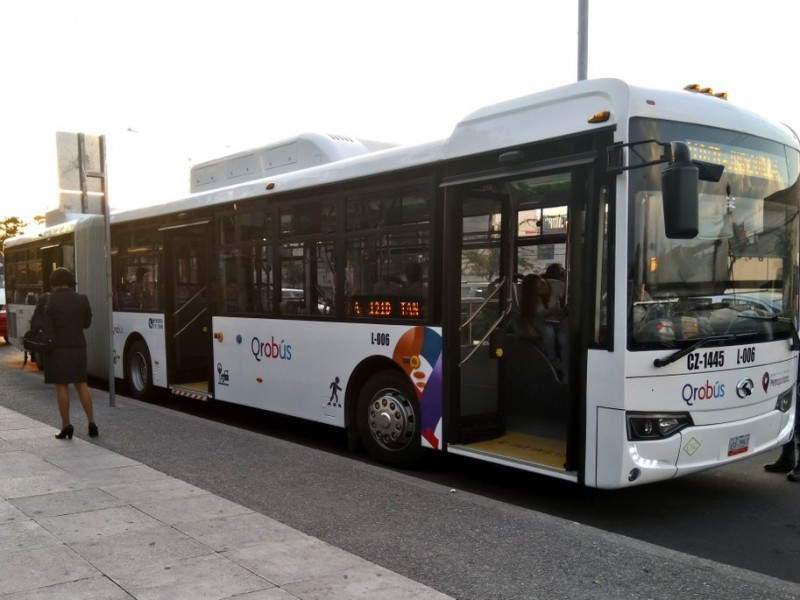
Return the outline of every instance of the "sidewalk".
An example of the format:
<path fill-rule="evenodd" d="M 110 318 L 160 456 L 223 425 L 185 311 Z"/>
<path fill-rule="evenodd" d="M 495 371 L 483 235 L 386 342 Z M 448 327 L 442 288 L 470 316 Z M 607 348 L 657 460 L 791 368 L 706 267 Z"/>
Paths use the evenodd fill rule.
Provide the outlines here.
<path fill-rule="evenodd" d="M 55 440 L 55 428 L 0 406 L 0 600 L 36 600 L 45 598 L 114 600 L 135 598 L 181 600 L 236 598 L 240 600 L 320 600 L 324 599 L 445 600 L 449 597 L 246 508 L 81 439 Z"/>

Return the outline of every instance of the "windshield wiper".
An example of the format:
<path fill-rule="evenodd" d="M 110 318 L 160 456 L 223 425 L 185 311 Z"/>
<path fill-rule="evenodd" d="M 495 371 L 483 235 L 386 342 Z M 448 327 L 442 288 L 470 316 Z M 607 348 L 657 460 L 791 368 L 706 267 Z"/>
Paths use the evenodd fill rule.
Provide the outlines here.
<path fill-rule="evenodd" d="M 736 318 L 743 318 L 757 320 L 764 320 L 774 322 L 788 323 L 790 326 L 790 331 L 792 339 L 792 344 L 790 348 L 792 351 L 800 350 L 800 335 L 795 324 L 794 320 L 786 317 L 782 317 L 778 315 L 739 314 Z"/>
<path fill-rule="evenodd" d="M 679 350 L 665 358 L 656 358 L 653 363 L 655 367 L 660 368 L 668 365 L 691 353 L 697 349 L 709 343 L 734 339 L 741 336 L 741 334 L 722 334 L 724 335 L 711 336 L 697 340 L 696 342 L 686 347 Z M 750 333 L 745 335 L 751 335 Z"/>
<path fill-rule="evenodd" d="M 734 334 L 725 334 L 703 338 L 688 346 L 679 350 L 665 358 L 656 358 L 653 363 L 656 368 L 664 367 L 674 362 L 698 349 L 710 343 L 736 339 L 742 337 L 749 337 L 757 334 L 757 332 L 742 332 Z M 746 315 L 740 314 L 737 318 L 747 318 L 757 320 L 765 320 L 776 322 L 788 323 L 790 327 L 792 339 L 792 344 L 790 348 L 792 351 L 800 350 L 800 336 L 793 320 L 786 317 L 762 315 Z"/>

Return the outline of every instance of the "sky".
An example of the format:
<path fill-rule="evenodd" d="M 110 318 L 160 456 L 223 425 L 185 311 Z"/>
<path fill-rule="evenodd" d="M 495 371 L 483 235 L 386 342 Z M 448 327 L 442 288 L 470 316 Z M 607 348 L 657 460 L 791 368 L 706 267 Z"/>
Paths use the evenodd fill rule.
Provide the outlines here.
<path fill-rule="evenodd" d="M 574 82 L 578 73 L 578 0 L 297 0 L 2 0 L 0 12 L 0 218 L 15 216 L 28 220 L 58 206 L 55 131 L 78 132 L 106 136 L 110 206 L 115 209 L 154 204 L 186 195 L 191 164 L 313 131 L 402 144 L 415 144 L 446 138 L 460 119 L 482 106 Z M 615 77 L 639 85 L 677 90 L 693 82 L 729 93 L 730 101 L 800 129 L 800 76 L 798 47 L 800 11 L 799 0 L 763 0 L 756 4 L 723 0 L 588 0 L 588 78 Z"/>

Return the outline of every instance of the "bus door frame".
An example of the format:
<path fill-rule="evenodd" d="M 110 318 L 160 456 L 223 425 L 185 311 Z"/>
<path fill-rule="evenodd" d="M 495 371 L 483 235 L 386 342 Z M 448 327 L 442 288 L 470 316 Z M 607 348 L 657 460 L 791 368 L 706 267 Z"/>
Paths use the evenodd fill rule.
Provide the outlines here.
<path fill-rule="evenodd" d="M 461 443 L 490 436 L 500 436 L 505 427 L 503 400 L 500 393 L 500 372 L 498 358 L 492 357 L 496 335 L 491 335 L 462 362 L 462 331 L 461 270 L 460 259 L 463 246 L 463 215 L 461 199 L 469 184 L 479 182 L 480 178 L 460 178 L 445 180 L 442 185 L 444 189 L 444 248 L 448 250 L 443 254 L 443 341 L 445 349 L 444 375 L 445 421 L 447 425 L 444 432 L 447 443 Z M 494 290 L 498 303 L 498 312 L 488 315 L 496 325 L 495 332 L 507 321 L 510 308 L 511 249 L 513 245 L 513 229 L 511 225 L 511 204 L 510 196 L 502 200 L 501 211 L 500 253 L 498 287 Z M 472 359 L 480 361 L 490 369 L 496 380 L 492 389 L 482 388 L 485 394 L 494 392 L 494 396 L 484 397 L 484 403 L 488 405 L 494 404 L 496 409 L 469 416 L 462 415 L 462 400 L 466 387 L 462 381 L 463 367 Z M 484 178 L 488 181 L 497 180 L 496 176 Z M 499 324 L 495 319 L 502 318 Z"/>
<path fill-rule="evenodd" d="M 446 424 L 445 439 L 447 444 L 467 444 L 472 434 L 470 419 L 461 416 L 460 342 L 459 338 L 461 269 L 458 263 L 462 249 L 460 191 L 468 184 L 506 180 L 543 173 L 566 171 L 580 175 L 574 178 L 574 194 L 582 194 L 581 198 L 575 197 L 569 202 L 570 218 L 574 220 L 567 236 L 567 260 L 572 260 L 570 284 L 577 287 L 572 294 L 595 289 L 598 282 L 592 268 L 596 260 L 598 194 L 606 179 L 599 172 L 603 167 L 601 153 L 592 151 L 512 168 L 466 174 L 443 179 L 445 230 L 444 247 L 450 251 L 444 255 L 443 332 L 446 353 L 444 387 Z M 580 325 L 593 316 L 594 307 L 588 302 L 571 309 L 572 320 L 570 326 L 571 354 L 571 369 L 574 374 L 570 379 L 568 401 L 570 406 L 567 433 L 567 455 L 566 470 L 578 473 L 578 477 L 582 482 L 585 451 L 587 394 L 586 375 L 587 351 L 593 345 L 589 333 Z M 501 245 L 501 275 L 507 275 L 500 302 L 503 309 L 511 303 L 511 278 L 516 250 L 516 208 L 508 198 L 504 205 Z M 504 398 L 498 397 L 497 412 L 482 415 L 485 433 L 504 424 Z M 578 243 L 578 236 L 583 236 L 583 241 Z M 498 394 L 501 386 L 498 378 Z"/>
<path fill-rule="evenodd" d="M 203 334 L 204 346 L 203 358 L 206 365 L 192 372 L 208 382 L 208 393 L 213 396 L 213 352 L 212 343 L 213 269 L 211 254 L 212 245 L 207 242 L 213 238 L 212 219 L 202 219 L 188 223 L 162 227 L 164 247 L 165 284 L 165 334 L 167 342 L 168 370 L 168 381 L 170 385 L 179 385 L 192 382 L 187 375 L 190 371 L 183 367 L 179 353 L 180 344 L 175 343 L 175 338 L 190 327 L 197 326 Z M 177 307 L 179 300 L 176 293 L 176 286 L 179 281 L 176 251 L 179 244 L 186 239 L 195 251 L 196 255 L 201 262 L 198 266 L 199 275 L 205 278 L 200 291 L 205 293 L 204 303 L 205 307 L 178 328 L 176 316 L 183 307 L 188 305 L 188 301 Z"/>

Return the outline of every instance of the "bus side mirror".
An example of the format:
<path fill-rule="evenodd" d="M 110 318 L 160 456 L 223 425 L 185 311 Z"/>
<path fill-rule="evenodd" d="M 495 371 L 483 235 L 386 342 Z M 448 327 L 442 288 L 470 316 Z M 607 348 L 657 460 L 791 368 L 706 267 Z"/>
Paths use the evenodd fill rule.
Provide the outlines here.
<path fill-rule="evenodd" d="M 667 239 L 691 239 L 697 236 L 699 231 L 699 168 L 692 162 L 689 147 L 683 142 L 673 142 L 672 147 L 672 159 L 667 167 L 662 173 L 662 191 L 665 232 Z"/>

